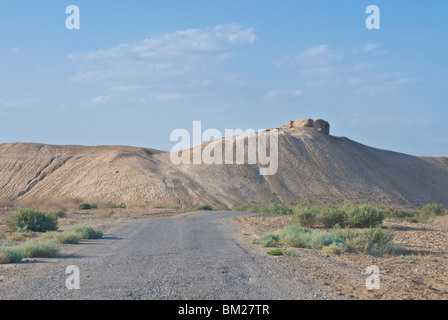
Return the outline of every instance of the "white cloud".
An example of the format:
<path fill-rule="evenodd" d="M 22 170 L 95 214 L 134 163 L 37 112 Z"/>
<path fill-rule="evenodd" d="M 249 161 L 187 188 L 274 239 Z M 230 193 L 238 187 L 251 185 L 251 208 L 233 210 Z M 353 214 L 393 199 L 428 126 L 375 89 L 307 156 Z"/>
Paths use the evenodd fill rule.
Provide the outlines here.
<path fill-rule="evenodd" d="M 17 108 L 34 106 L 40 103 L 44 99 L 40 98 L 19 98 L 17 99 L 11 99 L 7 100 L 3 99 L 0 99 L 0 105 L 2 105 L 9 108 Z"/>
<path fill-rule="evenodd" d="M 264 95 L 264 99 L 267 100 L 273 100 L 285 98 L 297 98 L 302 96 L 303 95 L 303 91 L 299 90 L 287 91 L 289 90 L 274 90 L 268 92 Z"/>
<path fill-rule="evenodd" d="M 297 56 L 296 59 L 300 64 L 307 66 L 318 66 L 327 65 L 341 60 L 342 56 L 336 54 L 330 50 L 329 45 L 325 44 L 312 47 L 306 49 Z"/>
<path fill-rule="evenodd" d="M 281 60 L 274 63 L 278 66 L 286 65 L 289 67 L 296 67 L 303 84 L 308 87 L 325 86 L 348 86 L 357 93 L 361 94 L 374 95 L 399 90 L 407 86 L 418 82 L 417 79 L 406 78 L 398 74 L 387 71 L 382 73 L 378 71 L 380 68 L 376 62 L 366 61 L 360 59 L 373 59 L 372 56 L 388 53 L 382 48 L 380 43 L 369 43 L 358 47 L 353 50 L 336 50 L 331 48 L 326 44 L 322 44 L 305 49 L 296 56 L 288 55 L 284 55 Z M 265 96 L 268 97 L 274 95 L 274 92 Z M 351 59 L 344 59 L 346 57 Z"/>
<path fill-rule="evenodd" d="M 376 49 L 380 47 L 382 45 L 378 43 L 370 43 L 366 45 L 361 48 L 363 51 L 367 51 L 368 52 Z"/>
<path fill-rule="evenodd" d="M 106 103 L 110 101 L 111 97 L 112 96 L 100 96 L 93 98 L 88 104 L 92 106 L 95 105 L 101 105 Z"/>
<path fill-rule="evenodd" d="M 201 72 L 206 73 L 207 67 L 213 66 L 233 57 L 235 50 L 240 46 L 253 44 L 256 39 L 252 28 L 247 28 L 238 24 L 226 24 L 204 29 L 187 29 L 149 37 L 140 42 L 121 44 L 110 49 L 70 54 L 69 59 L 80 62 L 78 73 L 72 77 L 73 81 L 104 85 L 118 89 L 125 89 L 137 85 L 160 84 L 164 82 L 179 81 L 180 77 L 187 75 L 197 75 Z"/>
<path fill-rule="evenodd" d="M 366 94 L 373 96 L 382 93 L 394 91 L 401 89 L 405 87 L 419 82 L 417 79 L 400 78 L 398 79 L 393 79 L 381 82 L 370 84 L 361 88 L 356 92 Z"/>
<path fill-rule="evenodd" d="M 156 100 L 160 101 L 173 100 L 181 99 L 182 97 L 182 95 L 177 93 L 166 93 L 162 94 L 158 94 L 156 97 Z"/>

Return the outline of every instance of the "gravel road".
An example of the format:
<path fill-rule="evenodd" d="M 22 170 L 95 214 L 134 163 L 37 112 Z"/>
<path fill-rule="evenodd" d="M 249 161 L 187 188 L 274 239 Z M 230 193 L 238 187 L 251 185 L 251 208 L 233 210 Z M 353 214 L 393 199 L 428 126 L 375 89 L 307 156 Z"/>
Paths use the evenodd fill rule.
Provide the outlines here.
<path fill-rule="evenodd" d="M 258 253 L 236 240 L 241 234 L 227 219 L 244 213 L 231 212 L 190 213 L 181 217 L 138 220 L 132 220 L 99 240 L 90 240 L 80 245 L 75 245 L 75 251 L 55 259 L 38 259 L 34 261 L 23 262 L 26 272 L 17 274 L 12 286 L 4 287 L 0 284 L 0 299 L 7 299 L 131 299 L 162 299 L 175 300 L 179 299 L 194 300 L 208 299 L 255 300 L 300 299 L 327 299 L 325 294 L 297 273 L 275 262 L 276 258 Z M 70 290 L 66 288 L 66 279 L 70 276 L 64 272 L 69 265 L 76 265 L 80 271 L 80 290 Z"/>

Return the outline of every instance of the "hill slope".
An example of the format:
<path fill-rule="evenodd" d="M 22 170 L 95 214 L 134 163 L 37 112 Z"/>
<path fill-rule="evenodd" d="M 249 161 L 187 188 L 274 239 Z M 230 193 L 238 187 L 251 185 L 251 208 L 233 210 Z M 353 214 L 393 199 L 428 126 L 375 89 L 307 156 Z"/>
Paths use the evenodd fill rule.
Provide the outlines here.
<path fill-rule="evenodd" d="M 317 128 L 301 123 L 297 126 L 291 124 L 279 128 L 279 161 L 277 174 L 269 176 L 261 176 L 258 172 L 260 165 L 225 165 L 187 164 L 175 165 L 171 162 L 169 153 L 150 149 L 121 146 L 84 147 L 80 146 L 56 146 L 24 143 L 0 144 L 0 198 L 27 199 L 32 198 L 63 197 L 87 200 L 93 198 L 130 204 L 142 202 L 162 203 L 166 205 L 195 203 L 224 204 L 269 203 L 279 201 L 289 204 L 304 200 L 319 202 L 337 202 L 345 199 L 357 202 L 403 206 L 420 206 L 427 203 L 437 202 L 448 206 L 448 157 L 417 157 L 368 147 L 343 137 L 334 137 Z M 226 142 L 219 140 L 196 147 L 204 149 L 209 144 Z M 234 139 L 244 139 L 244 135 Z"/>

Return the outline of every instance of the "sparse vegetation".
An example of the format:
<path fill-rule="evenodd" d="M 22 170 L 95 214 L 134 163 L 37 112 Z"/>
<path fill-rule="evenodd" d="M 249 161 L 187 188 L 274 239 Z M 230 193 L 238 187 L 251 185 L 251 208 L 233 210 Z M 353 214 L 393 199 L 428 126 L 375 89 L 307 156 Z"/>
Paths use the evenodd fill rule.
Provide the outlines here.
<path fill-rule="evenodd" d="M 23 254 L 20 249 L 11 247 L 0 247 L 0 264 L 14 263 L 18 263 L 19 262 L 24 258 Z"/>
<path fill-rule="evenodd" d="M 56 221 L 60 218 L 64 217 L 65 215 L 65 210 L 61 209 L 59 209 L 57 210 L 48 212 L 46 215 Z"/>
<path fill-rule="evenodd" d="M 121 209 L 119 208 L 123 209 L 126 208 L 126 204 L 124 203 L 120 203 L 118 204 L 109 202 L 107 206 L 108 208 Z"/>
<path fill-rule="evenodd" d="M 259 244 L 265 247 L 276 247 L 279 241 L 279 236 L 273 233 L 267 233 L 260 236 L 259 240 Z"/>
<path fill-rule="evenodd" d="M 19 231 L 29 231 L 41 232 L 52 231 L 57 230 L 57 224 L 56 220 L 40 212 L 34 208 L 20 208 L 13 214 L 7 219 L 6 223 L 10 230 L 14 232 Z"/>
<path fill-rule="evenodd" d="M 77 226 L 75 226 L 67 229 L 63 232 L 70 233 L 75 233 L 79 235 L 81 240 L 82 239 L 97 239 L 102 238 L 103 235 L 102 232 L 95 231 L 91 226 L 81 225 Z"/>
<path fill-rule="evenodd" d="M 303 203 L 299 204 L 293 208 L 293 222 L 304 227 L 310 227 L 315 225 L 319 225 L 326 228 L 339 227 L 364 228 L 369 228 L 376 227 L 382 224 L 384 217 L 383 211 L 375 207 L 364 204 L 356 205 L 346 202 L 342 206 L 326 205 L 319 206 L 308 203 Z"/>
<path fill-rule="evenodd" d="M 24 258 L 50 258 L 57 257 L 60 251 L 58 247 L 48 242 L 42 242 L 28 241 L 28 242 L 19 247 L 18 247 Z"/>
<path fill-rule="evenodd" d="M 293 210 L 285 205 L 281 203 L 273 202 L 270 206 L 262 205 L 254 205 L 256 204 L 248 205 L 239 205 L 237 204 L 232 206 L 232 211 L 241 212 L 254 212 L 263 213 L 280 214 L 285 215 L 292 214 Z"/>
<path fill-rule="evenodd" d="M 280 244 L 286 245 L 291 247 L 315 249 L 320 250 L 324 253 L 332 253 L 339 254 L 343 252 L 354 252 L 366 254 L 379 255 L 397 253 L 402 251 L 403 247 L 392 242 L 393 238 L 393 234 L 391 230 L 384 230 L 380 228 L 373 228 L 358 230 L 350 230 L 350 229 L 331 231 L 332 232 L 319 231 L 292 225 L 290 225 L 277 232 L 264 234 L 259 238 L 259 244 L 266 247 L 274 247 Z"/>
<path fill-rule="evenodd" d="M 379 207 L 384 213 L 386 218 L 404 220 L 408 222 L 417 223 L 423 223 L 432 221 L 436 218 L 440 216 L 446 216 L 446 211 L 443 205 L 439 204 L 427 204 L 419 210 L 414 210 L 410 209 L 406 210 L 393 208 L 389 207 Z"/>
<path fill-rule="evenodd" d="M 95 203 L 82 203 L 78 205 L 78 209 L 80 210 L 84 210 L 97 209 L 97 204 Z"/>
<path fill-rule="evenodd" d="M 271 256 L 281 256 L 285 254 L 286 250 L 284 249 L 273 249 L 267 252 L 267 254 Z"/>
<path fill-rule="evenodd" d="M 206 204 L 204 205 L 198 205 L 196 208 L 196 210 L 200 210 L 213 211 L 213 206 Z"/>
<path fill-rule="evenodd" d="M 80 239 L 81 239 L 81 235 L 79 233 L 73 232 L 66 232 L 68 231 L 60 232 L 56 231 L 52 231 L 44 234 L 43 238 L 51 241 L 56 244 L 78 244 Z"/>

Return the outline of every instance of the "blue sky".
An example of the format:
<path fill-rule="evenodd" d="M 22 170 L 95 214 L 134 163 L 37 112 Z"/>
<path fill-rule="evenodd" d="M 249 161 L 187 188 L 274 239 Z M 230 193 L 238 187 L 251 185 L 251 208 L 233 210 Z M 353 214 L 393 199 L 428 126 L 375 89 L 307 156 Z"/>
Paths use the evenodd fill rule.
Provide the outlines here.
<path fill-rule="evenodd" d="M 341 1 L 194 0 L 70 1 L 37 1 L 7 0 L 0 3 L 0 142 L 34 142 L 55 144 L 108 145 L 130 145 L 169 150 L 176 143 L 169 141 L 170 133 L 177 128 L 192 130 L 193 120 L 201 120 L 203 129 L 268 128 L 285 124 L 291 119 L 322 118 L 330 122 L 333 135 L 343 136 L 373 147 L 417 155 L 448 156 L 448 136 L 446 126 L 448 115 L 448 57 L 447 52 L 448 2 L 444 0 L 418 1 L 345 0 Z M 366 7 L 373 4 L 381 9 L 381 30 L 369 30 L 365 27 Z M 80 8 L 80 30 L 67 30 L 65 8 L 73 4 Z"/>

